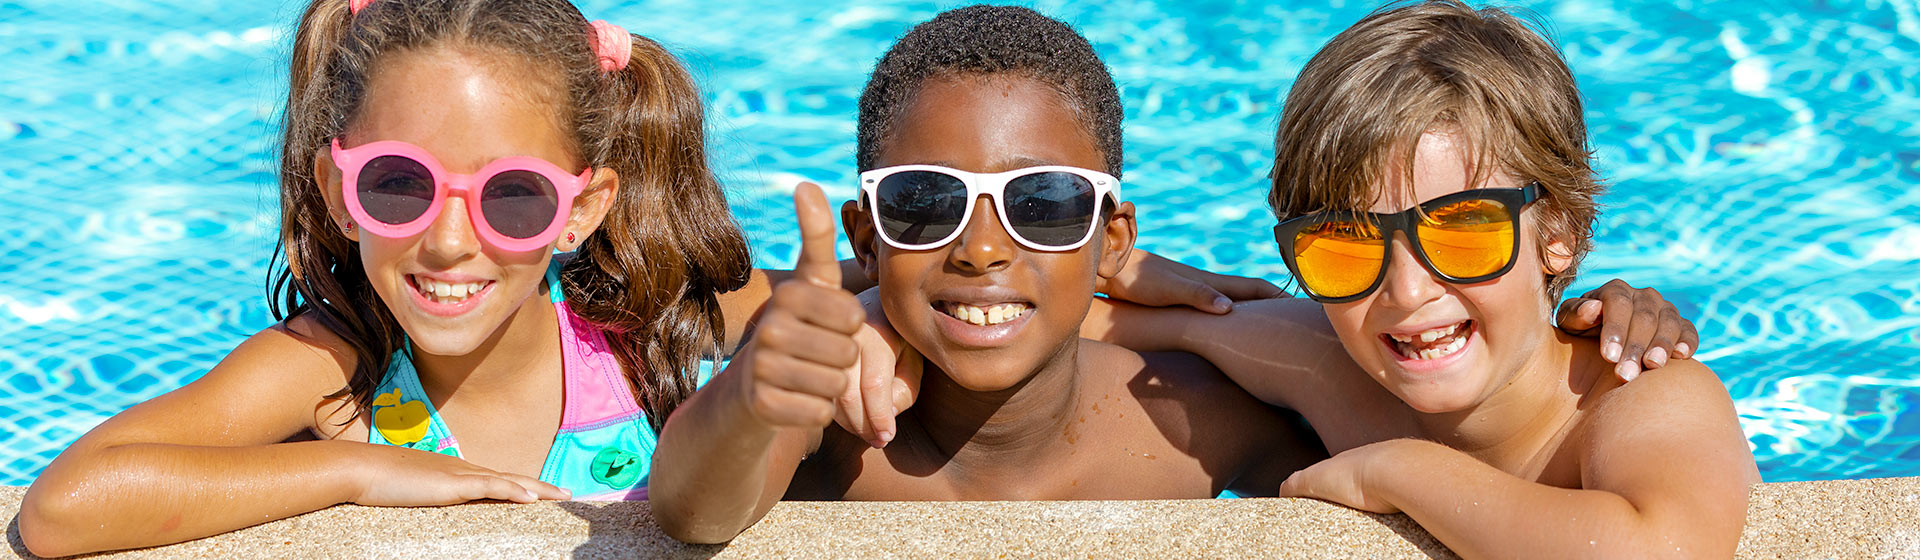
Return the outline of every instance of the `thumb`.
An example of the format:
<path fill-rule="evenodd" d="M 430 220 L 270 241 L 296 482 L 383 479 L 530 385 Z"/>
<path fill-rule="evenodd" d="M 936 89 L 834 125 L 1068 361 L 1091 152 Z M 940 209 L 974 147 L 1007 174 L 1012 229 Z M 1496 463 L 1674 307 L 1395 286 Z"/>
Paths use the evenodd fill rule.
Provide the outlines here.
<path fill-rule="evenodd" d="M 1175 303 L 1216 314 L 1224 314 L 1230 311 L 1232 307 L 1232 300 L 1222 293 L 1204 282 L 1182 277 L 1176 277 L 1173 281 L 1178 284 L 1174 289 L 1177 299 Z"/>
<path fill-rule="evenodd" d="M 803 182 L 794 190 L 794 206 L 802 239 L 794 277 L 822 287 L 838 289 L 842 286 L 840 267 L 835 255 L 836 234 L 832 217 L 825 195 L 818 186 L 810 182 Z"/>
<path fill-rule="evenodd" d="M 1557 315 L 1557 323 L 1560 328 L 1571 333 L 1582 333 L 1598 327 L 1602 305 L 1598 300 L 1583 298 L 1575 298 L 1566 301 L 1559 307 Z"/>

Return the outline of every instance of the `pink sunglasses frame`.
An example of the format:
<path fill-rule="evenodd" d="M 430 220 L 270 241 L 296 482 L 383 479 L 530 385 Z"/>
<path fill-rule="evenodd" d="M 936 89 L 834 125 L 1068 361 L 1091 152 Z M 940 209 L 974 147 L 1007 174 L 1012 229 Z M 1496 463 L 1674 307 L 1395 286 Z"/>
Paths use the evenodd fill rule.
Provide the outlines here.
<path fill-rule="evenodd" d="M 456 193 L 467 199 L 467 209 L 475 231 L 482 241 L 497 248 L 513 252 L 531 251 L 548 246 L 558 238 L 575 199 L 589 183 L 593 172 L 591 167 L 575 175 L 544 159 L 527 156 L 514 156 L 493 160 L 471 175 L 450 173 L 423 148 L 402 141 L 378 141 L 351 148 L 342 148 L 339 138 L 331 140 L 331 153 L 334 164 L 342 173 L 343 198 L 349 213 L 365 232 L 387 238 L 405 238 L 423 233 L 441 213 L 449 196 Z M 510 237 L 495 230 L 487 220 L 475 195 L 493 176 L 510 171 L 528 171 L 541 175 L 554 185 L 558 196 L 556 213 L 551 223 L 538 234 L 524 239 Z M 419 163 L 432 175 L 435 186 L 434 196 L 430 205 L 420 217 L 402 224 L 390 224 L 371 217 L 360 201 L 357 188 L 358 175 L 368 162 L 384 156 L 404 157 Z"/>

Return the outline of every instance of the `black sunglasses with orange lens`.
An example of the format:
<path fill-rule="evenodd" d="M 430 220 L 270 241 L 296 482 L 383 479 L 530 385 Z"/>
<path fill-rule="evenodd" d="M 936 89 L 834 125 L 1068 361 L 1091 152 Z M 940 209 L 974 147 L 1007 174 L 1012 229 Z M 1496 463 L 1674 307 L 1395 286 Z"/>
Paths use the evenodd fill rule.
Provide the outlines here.
<path fill-rule="evenodd" d="M 1425 269 L 1445 281 L 1457 284 L 1483 283 L 1511 271 L 1518 251 L 1518 219 L 1525 207 L 1538 199 L 1542 187 L 1536 182 L 1523 187 L 1471 189 L 1438 197 L 1399 213 L 1336 211 L 1311 213 L 1286 220 L 1273 229 L 1287 267 L 1313 300 L 1323 303 L 1345 303 L 1366 297 L 1379 287 L 1390 259 L 1389 242 L 1396 231 L 1405 232 L 1410 252 Z"/>

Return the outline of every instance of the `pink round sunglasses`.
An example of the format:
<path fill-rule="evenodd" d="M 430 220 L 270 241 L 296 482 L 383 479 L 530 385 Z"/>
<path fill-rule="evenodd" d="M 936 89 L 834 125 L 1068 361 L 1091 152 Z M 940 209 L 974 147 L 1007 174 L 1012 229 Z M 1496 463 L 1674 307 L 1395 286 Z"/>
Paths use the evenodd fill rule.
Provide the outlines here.
<path fill-rule="evenodd" d="M 496 159 L 470 175 L 450 173 L 421 147 L 399 141 L 380 141 L 343 149 L 338 138 L 331 141 L 333 163 L 343 172 L 342 185 L 347 211 L 366 232 L 383 237 L 400 238 L 421 234 L 435 221 L 451 193 L 463 196 L 476 231 L 484 242 L 507 251 L 524 252 L 548 246 L 559 236 L 574 198 L 584 190 L 592 175 L 591 167 L 576 176 L 539 157 L 517 156 Z"/>

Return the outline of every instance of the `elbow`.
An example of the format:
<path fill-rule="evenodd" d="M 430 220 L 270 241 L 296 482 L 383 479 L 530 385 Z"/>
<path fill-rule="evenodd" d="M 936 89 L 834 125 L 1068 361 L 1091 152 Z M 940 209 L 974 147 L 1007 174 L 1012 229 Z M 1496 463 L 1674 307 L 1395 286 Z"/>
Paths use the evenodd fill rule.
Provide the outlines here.
<path fill-rule="evenodd" d="M 1592 549 L 1595 558 L 1731 558 L 1736 554 L 1744 523 L 1729 526 L 1718 522 L 1710 524 L 1690 523 L 1652 523 L 1644 525 L 1628 534 L 1618 535 L 1614 538 L 1599 537 Z"/>
<path fill-rule="evenodd" d="M 22 501 L 17 519 L 19 537 L 22 545 L 36 557 L 60 557 L 95 551 L 83 540 L 90 532 L 80 528 L 85 519 L 85 505 L 69 491 L 49 487 L 45 480 L 31 486 Z"/>
<path fill-rule="evenodd" d="M 692 544 L 721 544 L 730 541 L 742 531 L 738 528 L 730 530 L 715 523 L 702 519 L 699 515 L 679 506 L 677 500 L 655 496 L 649 502 L 655 522 L 666 535 L 680 542 Z"/>

